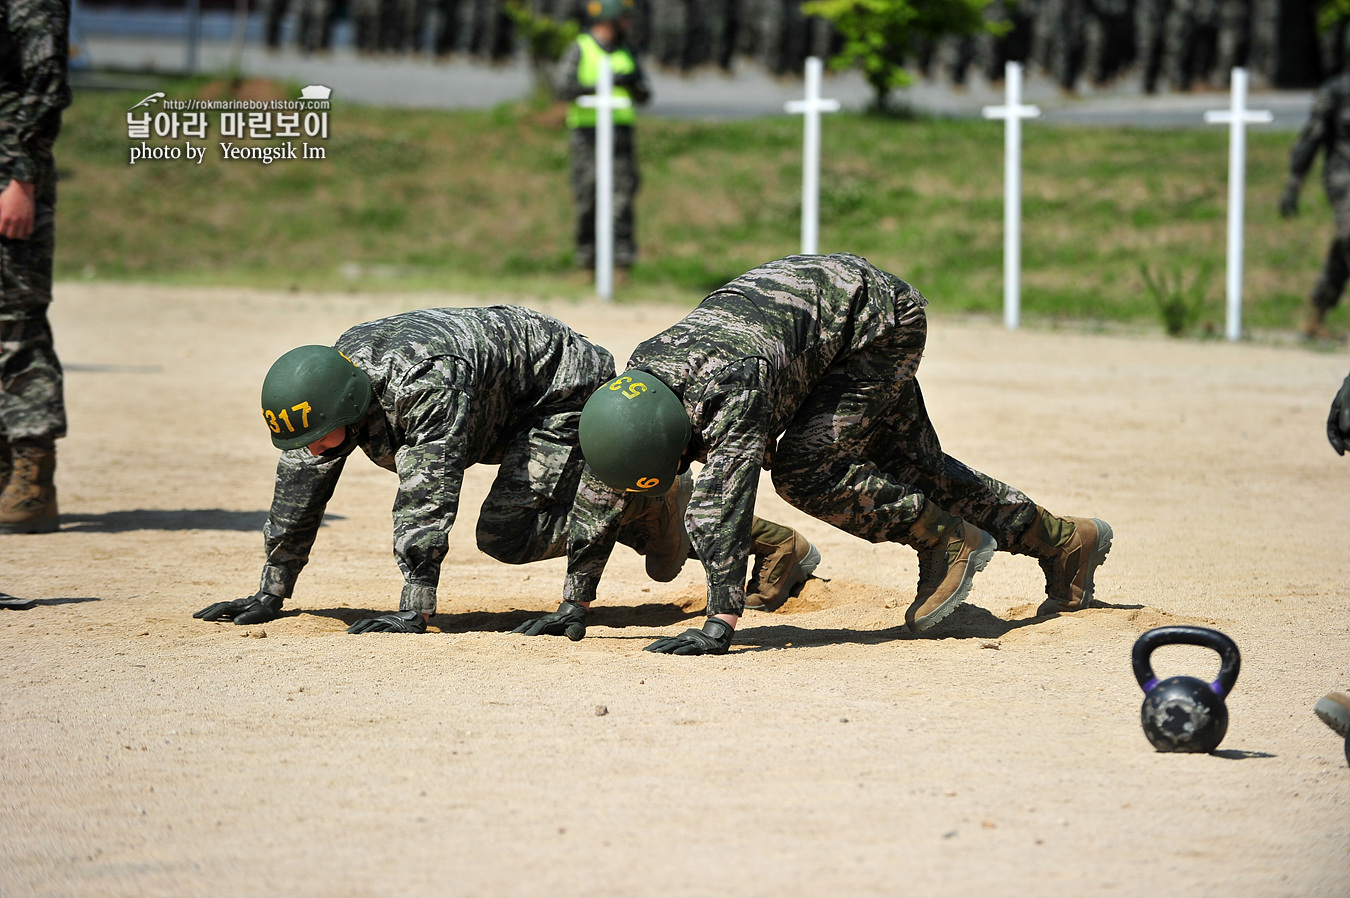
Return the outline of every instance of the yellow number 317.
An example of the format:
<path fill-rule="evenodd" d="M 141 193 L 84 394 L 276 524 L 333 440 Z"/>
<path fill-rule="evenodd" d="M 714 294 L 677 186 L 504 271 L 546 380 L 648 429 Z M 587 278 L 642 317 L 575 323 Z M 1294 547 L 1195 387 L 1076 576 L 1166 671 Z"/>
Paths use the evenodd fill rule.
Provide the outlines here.
<path fill-rule="evenodd" d="M 622 376 L 617 378 L 608 385 L 609 390 L 621 391 L 622 395 L 629 399 L 634 399 L 647 390 L 647 386 L 639 382 L 633 382 L 633 378 L 626 376 Z"/>
<path fill-rule="evenodd" d="M 263 408 L 263 414 L 270 429 L 275 433 L 282 433 L 278 420 L 286 426 L 288 432 L 295 433 L 296 429 L 290 419 L 285 408 L 276 413 Z M 301 412 L 301 425 L 302 429 L 308 428 L 308 414 L 312 410 L 308 402 L 301 402 L 289 410 Z"/>

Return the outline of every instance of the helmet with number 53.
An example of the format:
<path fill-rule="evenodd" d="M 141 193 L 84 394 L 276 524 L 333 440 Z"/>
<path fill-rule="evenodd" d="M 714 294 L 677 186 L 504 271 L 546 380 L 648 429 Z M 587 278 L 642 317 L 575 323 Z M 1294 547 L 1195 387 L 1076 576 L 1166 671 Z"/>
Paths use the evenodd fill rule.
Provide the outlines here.
<path fill-rule="evenodd" d="M 273 364 L 264 380 L 261 395 L 263 416 L 270 430 L 273 444 L 283 450 L 297 449 L 314 443 L 338 428 L 361 422 L 369 407 L 373 393 L 368 375 L 334 347 L 307 345 L 290 350 Z"/>
<path fill-rule="evenodd" d="M 586 462 L 597 477 L 614 489 L 662 495 L 675 483 L 682 454 L 692 436 L 690 421 L 682 403 L 666 384 L 648 372 L 630 369 L 598 389 L 585 404 L 579 421 L 579 440 Z"/>

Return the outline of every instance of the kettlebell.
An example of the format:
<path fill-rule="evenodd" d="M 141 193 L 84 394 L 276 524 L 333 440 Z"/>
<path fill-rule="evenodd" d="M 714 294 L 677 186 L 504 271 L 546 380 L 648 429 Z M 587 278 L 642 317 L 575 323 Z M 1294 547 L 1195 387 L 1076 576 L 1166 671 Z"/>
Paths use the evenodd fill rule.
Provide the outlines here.
<path fill-rule="evenodd" d="M 1141 721 L 1147 739 L 1159 752 L 1183 752 L 1206 753 L 1217 748 L 1227 731 L 1228 713 L 1224 700 L 1233 688 L 1240 670 L 1240 655 L 1236 643 L 1228 636 L 1212 629 L 1190 626 L 1170 626 L 1149 630 L 1140 636 L 1132 649 L 1132 665 L 1138 683 L 1146 694 L 1141 710 Z M 1159 682 L 1149 662 L 1153 651 L 1162 645 L 1196 645 L 1212 649 L 1220 655 L 1221 665 L 1217 680 L 1210 684 L 1193 677 L 1175 676 Z"/>

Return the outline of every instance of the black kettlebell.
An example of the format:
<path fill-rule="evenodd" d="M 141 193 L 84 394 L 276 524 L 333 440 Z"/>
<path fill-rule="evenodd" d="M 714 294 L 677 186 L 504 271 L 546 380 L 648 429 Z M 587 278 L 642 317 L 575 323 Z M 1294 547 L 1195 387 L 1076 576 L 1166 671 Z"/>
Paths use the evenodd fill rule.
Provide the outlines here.
<path fill-rule="evenodd" d="M 1189 626 L 1170 626 L 1153 629 L 1140 636 L 1133 647 L 1132 662 L 1135 675 L 1146 696 L 1141 709 L 1141 721 L 1145 734 L 1152 745 L 1160 752 L 1211 752 L 1220 744 L 1227 730 L 1228 714 L 1224 700 L 1233 688 L 1240 670 L 1240 655 L 1236 643 L 1226 635 L 1211 629 Z M 1156 647 L 1175 644 L 1196 645 L 1212 649 L 1220 655 L 1221 664 L 1217 680 L 1210 684 L 1193 677 L 1177 676 L 1158 682 L 1149 660 Z"/>

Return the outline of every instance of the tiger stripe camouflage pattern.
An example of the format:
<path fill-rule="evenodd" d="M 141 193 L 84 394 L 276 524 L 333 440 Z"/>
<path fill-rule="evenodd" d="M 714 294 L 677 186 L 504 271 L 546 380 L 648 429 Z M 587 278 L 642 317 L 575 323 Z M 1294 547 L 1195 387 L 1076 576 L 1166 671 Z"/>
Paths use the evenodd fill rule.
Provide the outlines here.
<path fill-rule="evenodd" d="M 682 321 L 638 346 L 626 366 L 651 372 L 672 388 L 688 412 L 694 433 L 692 454 L 705 465 L 696 480 L 687 520 L 694 546 L 706 569 L 710 614 L 742 613 L 751 523 L 761 466 L 771 470 L 775 490 L 794 506 L 848 532 L 876 542 L 900 540 L 919 515 L 926 496 L 951 513 L 972 521 L 1007 546 L 1028 527 L 1037 508 L 1024 494 L 945 455 L 925 409 L 916 376 L 926 337 L 926 300 L 913 286 L 854 255 L 792 256 L 756 268 L 714 292 Z M 592 600 L 612 547 L 624 497 L 587 473 L 577 494 L 564 598 L 578 602 Z"/>
<path fill-rule="evenodd" d="M 479 548 L 499 561 L 521 563 L 561 555 L 566 549 L 567 520 L 583 465 L 577 435 L 578 418 L 587 397 L 614 375 L 613 356 L 549 316 L 519 307 L 495 306 L 483 308 L 419 310 L 359 325 L 343 333 L 334 345 L 370 376 L 374 400 L 363 422 L 350 428 L 346 444 L 318 458 L 304 448 L 283 453 L 278 465 L 273 502 L 264 531 L 266 559 L 260 586 L 266 592 L 287 598 L 308 559 L 326 506 L 349 454 L 359 446 L 374 463 L 398 474 L 400 482 L 393 510 L 395 556 L 406 580 L 399 608 L 432 614 L 449 535 L 457 514 L 464 470 L 474 464 L 500 464 L 499 472 L 479 515 L 476 535 Z"/>

